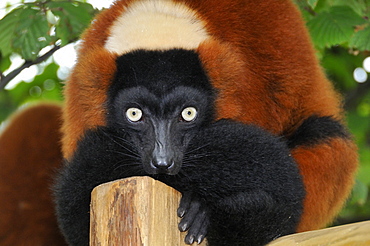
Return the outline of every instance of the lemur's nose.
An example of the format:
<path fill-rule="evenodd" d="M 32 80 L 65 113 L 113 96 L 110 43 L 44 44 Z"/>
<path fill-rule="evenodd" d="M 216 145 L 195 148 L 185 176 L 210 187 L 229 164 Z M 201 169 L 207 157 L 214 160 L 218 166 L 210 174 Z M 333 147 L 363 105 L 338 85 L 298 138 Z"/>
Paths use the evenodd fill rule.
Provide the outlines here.
<path fill-rule="evenodd" d="M 174 162 L 171 160 L 167 160 L 167 158 L 163 157 L 154 157 L 152 161 L 154 167 L 157 168 L 160 173 L 165 173 L 172 167 Z"/>

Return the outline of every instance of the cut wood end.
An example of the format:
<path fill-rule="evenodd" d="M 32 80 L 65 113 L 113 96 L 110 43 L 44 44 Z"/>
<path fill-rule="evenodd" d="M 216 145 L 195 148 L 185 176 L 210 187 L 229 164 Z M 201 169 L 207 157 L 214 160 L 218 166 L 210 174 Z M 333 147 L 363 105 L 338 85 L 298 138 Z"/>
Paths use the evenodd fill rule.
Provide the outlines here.
<path fill-rule="evenodd" d="M 92 196 L 90 214 L 90 246 L 127 245 L 160 246 L 185 246 L 184 239 L 186 233 L 181 233 L 177 228 L 180 218 L 177 217 L 177 209 L 181 198 L 181 194 L 173 188 L 166 185 L 149 177 L 133 177 L 125 179 L 119 180 L 103 184 L 96 187 L 92 192 Z M 203 242 L 201 245 L 205 246 L 207 242 Z"/>

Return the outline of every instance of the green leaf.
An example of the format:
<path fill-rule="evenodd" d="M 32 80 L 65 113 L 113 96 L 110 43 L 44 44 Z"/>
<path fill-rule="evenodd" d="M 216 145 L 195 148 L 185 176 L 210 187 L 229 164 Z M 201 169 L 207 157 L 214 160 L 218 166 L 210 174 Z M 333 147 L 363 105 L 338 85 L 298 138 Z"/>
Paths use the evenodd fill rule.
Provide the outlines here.
<path fill-rule="evenodd" d="M 332 1 L 334 0 L 318 0 L 314 10 L 315 10 L 315 12 L 319 13 L 325 11 L 326 11 L 333 5 Z"/>
<path fill-rule="evenodd" d="M 312 9 L 316 9 L 315 8 L 319 0 L 308 0 L 307 2 Z"/>
<path fill-rule="evenodd" d="M 307 24 L 311 34 L 313 40 L 316 46 L 319 48 L 329 47 L 335 45 L 342 44 L 349 41 L 349 40 L 354 33 L 354 27 L 362 24 L 366 21 L 362 18 L 348 6 L 334 6 L 326 11 L 320 13 L 314 18 L 310 20 Z"/>
<path fill-rule="evenodd" d="M 34 3 L 30 3 L 21 6 L 15 9 L 5 16 L 0 22 L 0 49 L 3 56 L 7 56 L 13 52 L 19 53 L 26 60 L 35 60 L 40 50 L 50 44 L 51 40 L 49 33 L 50 28 L 47 21 L 46 16 L 40 9 L 35 7 Z"/>
<path fill-rule="evenodd" d="M 48 23 L 46 16 L 44 13 L 37 9 L 33 9 L 30 4 L 20 13 L 19 20 L 15 29 L 15 36 L 12 42 L 13 47 L 16 52 L 20 54 L 26 60 L 35 60 L 40 50 L 50 44 L 51 38 L 48 33 L 50 29 Z"/>
<path fill-rule="evenodd" d="M 349 43 L 349 46 L 353 48 L 355 48 L 361 51 L 370 51 L 370 25 L 366 25 L 368 26 L 362 30 L 359 31 L 354 34 Z"/>
<path fill-rule="evenodd" d="M 370 4 L 370 0 L 335 0 L 333 4 L 338 6 L 339 5 L 345 5 L 351 7 L 355 12 L 361 16 L 365 16 L 367 11 L 368 14 L 370 10 L 369 8 Z"/>
<path fill-rule="evenodd" d="M 3 56 L 7 56 L 11 54 L 13 51 L 13 49 L 11 45 L 12 40 L 15 38 L 15 31 L 16 27 L 19 22 L 20 17 L 21 13 L 25 10 L 22 8 L 16 8 L 5 16 L 4 18 L 0 20 L 0 50 Z"/>
<path fill-rule="evenodd" d="M 63 45 L 67 44 L 78 39 L 82 32 L 89 26 L 90 22 L 93 17 L 95 13 L 95 9 L 90 4 L 78 2 L 48 2 L 47 5 L 55 16 L 58 16 L 60 19 L 56 26 L 56 33 L 57 37 L 61 39 Z"/>

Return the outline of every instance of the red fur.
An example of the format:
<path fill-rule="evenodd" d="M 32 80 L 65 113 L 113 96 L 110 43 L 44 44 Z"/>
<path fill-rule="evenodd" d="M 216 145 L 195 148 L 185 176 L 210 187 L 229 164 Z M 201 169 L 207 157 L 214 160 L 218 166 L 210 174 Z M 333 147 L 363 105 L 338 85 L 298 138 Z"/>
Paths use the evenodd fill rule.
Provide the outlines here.
<path fill-rule="evenodd" d="M 328 143 L 313 147 L 300 147 L 292 151 L 293 157 L 298 161 L 304 181 L 307 194 L 304 204 L 305 208 L 304 213 L 298 231 L 305 231 L 320 228 L 326 226 L 336 215 L 342 207 L 346 197 L 350 191 L 353 184 L 353 175 L 356 170 L 356 166 L 352 163 L 357 163 L 356 147 L 352 142 L 339 139 L 335 139 Z"/>
<path fill-rule="evenodd" d="M 52 180 L 57 168 L 61 165 L 62 159 L 59 128 L 61 121 L 61 110 L 60 106 L 54 105 L 38 105 L 27 109 L 18 114 L 11 120 L 11 124 L 4 131 L 0 137 L 0 195 L 1 199 L 0 208 L 0 245 L 5 246 L 28 245 L 51 246 L 49 245 L 58 246 L 66 245 L 62 236 L 59 231 L 54 213 L 51 191 Z"/>
<path fill-rule="evenodd" d="M 63 152 L 65 158 L 70 158 L 76 147 L 77 142 L 80 138 L 86 129 L 88 129 L 105 124 L 105 112 L 104 103 L 106 100 L 109 84 L 115 72 L 115 57 L 103 48 L 96 45 L 91 45 L 89 50 L 81 57 L 87 57 L 84 59 L 80 58 L 78 63 L 74 69 L 67 83 L 65 91 L 65 100 L 66 108 L 64 111 L 64 123 L 62 128 L 63 136 Z"/>

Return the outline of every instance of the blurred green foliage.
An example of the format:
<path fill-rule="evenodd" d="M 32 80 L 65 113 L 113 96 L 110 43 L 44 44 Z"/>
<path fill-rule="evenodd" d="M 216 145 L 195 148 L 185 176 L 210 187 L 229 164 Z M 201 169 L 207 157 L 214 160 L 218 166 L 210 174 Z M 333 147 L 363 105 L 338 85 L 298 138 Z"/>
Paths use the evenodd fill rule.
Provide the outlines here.
<path fill-rule="evenodd" d="M 4 120 L 13 112 L 22 105 L 26 103 L 38 101 L 42 100 L 47 101 L 62 101 L 62 94 L 61 96 L 62 85 L 60 80 L 57 75 L 58 65 L 54 63 L 51 63 L 45 67 L 43 72 L 35 77 L 31 83 L 21 82 L 12 90 L 4 90 L 0 91 L 0 121 Z"/>
<path fill-rule="evenodd" d="M 370 218 L 370 201 L 369 197 L 370 177 L 370 79 L 361 84 L 356 82 L 353 78 L 353 72 L 355 68 L 362 67 L 363 60 L 370 55 L 370 0 L 295 0 L 302 13 L 322 64 L 328 76 L 333 82 L 338 91 L 343 95 L 348 124 L 358 144 L 361 164 L 352 196 L 347 206 L 341 213 L 341 219 L 347 222 Z M 38 63 L 43 56 L 45 47 L 60 47 L 76 41 L 82 32 L 89 24 L 97 10 L 85 1 L 69 0 L 37 0 L 33 2 L 23 3 L 11 11 L 0 21 L 0 68 L 1 76 L 0 87 L 5 77 L 3 72 L 10 68 L 11 62 L 10 58 L 16 54 L 20 55 L 26 62 L 38 64 L 39 73 L 30 83 L 22 82 L 10 90 L 0 90 L 0 122 L 4 121 L 12 112 L 25 103 L 42 100 L 62 101 L 61 92 L 63 85 L 57 74 L 59 66 L 52 61 Z"/>

